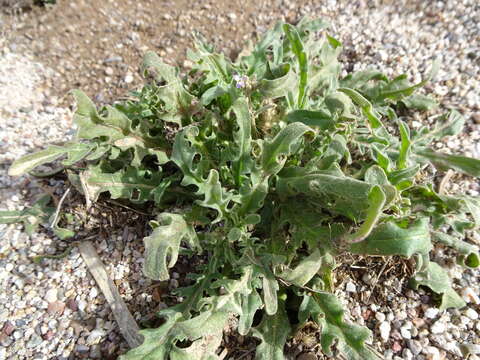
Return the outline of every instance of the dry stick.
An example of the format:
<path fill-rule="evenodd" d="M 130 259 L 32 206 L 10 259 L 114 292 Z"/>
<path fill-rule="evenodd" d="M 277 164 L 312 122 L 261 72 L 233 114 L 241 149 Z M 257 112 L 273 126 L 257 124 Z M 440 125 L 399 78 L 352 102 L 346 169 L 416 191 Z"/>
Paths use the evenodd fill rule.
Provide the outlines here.
<path fill-rule="evenodd" d="M 440 182 L 438 189 L 438 193 L 442 195 L 443 193 L 444 195 L 445 191 L 446 186 L 451 178 L 454 174 L 454 170 L 453 172 L 450 168 L 445 174 L 441 181 Z"/>
<path fill-rule="evenodd" d="M 90 272 L 96 281 L 98 286 L 104 295 L 111 308 L 120 330 L 123 336 L 131 348 L 139 346 L 142 342 L 143 338 L 139 333 L 139 328 L 133 317 L 129 311 L 126 305 L 113 282 L 109 277 L 104 266 L 95 249 L 91 243 L 87 241 L 79 243 L 78 247 L 83 258 Z"/>

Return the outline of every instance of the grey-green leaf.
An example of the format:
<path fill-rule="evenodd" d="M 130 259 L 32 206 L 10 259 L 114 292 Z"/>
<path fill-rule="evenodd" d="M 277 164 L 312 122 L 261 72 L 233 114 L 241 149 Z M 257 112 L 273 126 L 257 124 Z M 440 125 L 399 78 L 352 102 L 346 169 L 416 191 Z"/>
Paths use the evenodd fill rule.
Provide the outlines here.
<path fill-rule="evenodd" d="M 280 300 L 278 310 L 274 315 L 264 315 L 262 321 L 258 327 L 254 328 L 253 335 L 261 340 L 261 341 L 256 350 L 256 360 L 285 360 L 285 356 L 283 350 L 288 336 L 291 330 L 290 323 L 286 314 L 284 301 Z"/>
<path fill-rule="evenodd" d="M 416 149 L 416 154 L 432 163 L 437 167 L 441 169 L 446 169 L 450 168 L 469 175 L 476 177 L 480 177 L 480 160 L 459 155 L 454 155 L 437 152 L 427 149 Z"/>
<path fill-rule="evenodd" d="M 386 222 L 376 227 L 370 235 L 364 241 L 350 245 L 350 249 L 353 253 L 371 255 L 401 255 L 406 257 L 410 257 L 414 254 L 427 254 L 432 248 L 430 233 L 429 222 L 429 218 L 422 218 L 407 227 L 401 227 L 393 222 Z"/>
<path fill-rule="evenodd" d="M 169 277 L 168 269 L 174 266 L 177 260 L 180 245 L 183 240 L 192 243 L 196 243 L 196 235 L 192 227 L 186 223 L 181 215 L 168 213 L 163 213 L 157 216 L 158 225 L 154 229 L 150 236 L 144 238 L 145 246 L 145 255 L 144 272 L 147 277 L 156 280 L 167 280 Z"/>
<path fill-rule="evenodd" d="M 440 309 L 446 309 L 452 307 L 461 307 L 465 306 L 465 303 L 461 297 L 453 290 L 449 276 L 441 266 L 434 262 L 429 262 L 422 271 L 416 273 L 414 277 L 412 278 L 410 283 L 415 289 L 421 285 L 429 287 L 434 292 L 442 295 L 442 300 L 440 305 Z"/>

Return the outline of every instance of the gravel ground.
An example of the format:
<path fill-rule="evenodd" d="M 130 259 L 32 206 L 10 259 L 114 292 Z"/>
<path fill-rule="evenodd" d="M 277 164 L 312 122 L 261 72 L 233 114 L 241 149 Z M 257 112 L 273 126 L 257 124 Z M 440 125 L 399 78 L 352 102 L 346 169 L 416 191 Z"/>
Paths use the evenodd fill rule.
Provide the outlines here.
<path fill-rule="evenodd" d="M 0 130 L 0 208 L 13 210 L 20 208 L 46 189 L 51 189 L 58 198 L 66 190 L 63 182 L 7 177 L 6 170 L 13 159 L 52 142 L 63 141 L 71 135 L 71 112 L 65 92 L 73 87 L 82 87 L 100 103 L 125 94 L 127 89 L 140 85 L 137 71 L 141 52 L 151 47 L 178 64 L 183 64 L 185 47 L 190 45 L 189 31 L 199 29 L 222 50 L 235 54 L 243 43 L 280 18 L 294 21 L 305 15 L 324 16 L 333 22 L 332 34 L 345 43 L 343 61 L 348 72 L 373 65 L 391 75 L 406 72 L 417 82 L 436 56 L 442 60 L 442 67 L 435 81 L 424 90 L 439 97 L 443 108 L 457 107 L 467 119 L 465 133 L 434 145 L 447 151 L 460 151 L 480 159 L 480 7 L 475 1 L 381 2 L 353 1 L 347 5 L 331 0 L 318 5 L 316 1 L 245 1 L 245 5 L 206 1 L 183 7 L 183 3 L 142 1 L 117 3 L 113 1 L 102 2 L 97 12 L 104 15 L 112 11 L 109 21 L 93 32 L 94 23 L 83 24 L 85 7 L 94 8 L 94 0 L 71 2 L 59 0 L 55 7 L 0 19 L 5 36 L 0 37 L 0 113 L 3 121 Z M 63 260 L 47 260 L 40 266 L 30 261 L 32 255 L 56 252 L 63 244 L 46 232 L 40 232 L 28 237 L 18 225 L 0 225 L 0 341 L 0 359 L 114 359 L 127 348 L 118 332 L 110 311 L 76 249 Z M 409 267 L 406 261 L 355 258 L 343 270 L 337 292 L 350 310 L 352 321 L 366 325 L 375 332 L 371 344 L 388 359 L 408 359 L 429 360 L 466 358 L 461 351 L 462 345 L 473 344 L 470 359 L 480 359 L 480 272 L 471 270 L 460 272 L 444 249 L 438 248 L 432 256 L 450 270 L 457 289 L 469 304 L 465 309 L 440 312 L 432 307 L 429 293 L 408 291 L 406 284 Z M 165 303 L 169 291 L 161 291 L 141 276 L 142 246 L 134 218 L 125 229 L 104 231 L 94 239 L 95 245 L 136 319 L 142 320 Z M 449 191 L 479 195 L 480 185 L 467 177 L 453 176 Z M 298 343 L 294 352 L 303 360 L 324 357 Z M 67 21 L 60 16 L 71 8 L 78 12 L 78 18 Z M 419 116 L 408 120 L 415 128 L 429 119 Z M 83 27 L 86 39 L 99 51 L 90 51 L 78 30 Z M 108 230 L 109 214 L 107 210 L 98 214 Z M 172 281 L 169 288 L 178 286 L 178 282 Z M 154 15 L 161 9 L 161 16 Z"/>

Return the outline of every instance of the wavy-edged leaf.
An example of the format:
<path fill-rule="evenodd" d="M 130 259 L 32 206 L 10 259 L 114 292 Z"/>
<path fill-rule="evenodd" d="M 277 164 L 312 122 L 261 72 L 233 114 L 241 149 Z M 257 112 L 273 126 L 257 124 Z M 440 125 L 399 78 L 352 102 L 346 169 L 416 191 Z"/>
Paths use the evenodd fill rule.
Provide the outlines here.
<path fill-rule="evenodd" d="M 410 283 L 413 288 L 417 289 L 420 285 L 429 287 L 433 291 L 438 294 L 442 295 L 440 307 L 441 310 L 453 307 L 458 308 L 465 306 L 465 302 L 463 300 L 452 288 L 450 279 L 446 271 L 441 266 L 434 262 L 428 262 L 422 271 L 417 272 L 411 280 Z"/>
<path fill-rule="evenodd" d="M 158 82 L 165 81 L 166 84 L 157 88 L 158 96 L 162 99 L 165 104 L 167 111 L 176 111 L 190 106 L 193 96 L 186 91 L 180 79 L 178 69 L 162 62 L 159 56 L 154 51 L 150 51 L 145 54 L 143 61 L 142 69 L 145 74 L 149 71 L 153 71 Z"/>
<path fill-rule="evenodd" d="M 380 218 L 384 206 L 386 202 L 386 196 L 384 192 L 380 186 L 376 185 L 370 190 L 368 197 L 368 207 L 365 220 L 364 222 L 357 231 L 347 236 L 346 240 L 351 243 L 355 243 L 363 241 L 370 234 Z"/>
<path fill-rule="evenodd" d="M 87 197 L 88 201 L 95 202 L 100 194 L 100 193 L 109 191 L 111 198 L 116 199 L 120 198 L 127 199 L 135 203 L 142 203 L 146 201 L 153 200 L 159 203 L 166 189 L 170 185 L 170 180 L 164 179 L 161 172 L 152 172 L 131 167 L 120 170 L 114 173 L 104 172 L 100 166 L 91 166 L 80 174 L 80 178 L 84 195 Z"/>
<path fill-rule="evenodd" d="M 308 318 L 312 318 L 321 327 L 321 343 L 323 352 L 328 356 L 332 356 L 332 347 L 335 341 L 338 341 L 336 346 L 347 360 L 380 360 L 381 358 L 367 348 L 365 342 L 371 334 L 368 328 L 350 324 L 344 321 L 344 311 L 340 302 L 333 294 L 323 293 L 316 293 L 312 295 L 305 295 L 299 310 L 299 319 L 300 323 L 304 323 Z"/>
<path fill-rule="evenodd" d="M 287 63 L 281 64 L 279 66 L 282 74 L 273 79 L 264 79 L 260 80 L 259 85 L 259 90 L 264 97 L 274 99 L 287 96 L 288 92 L 295 88 L 297 81 L 297 76 L 291 68 L 291 65 Z"/>
<path fill-rule="evenodd" d="M 401 141 L 400 144 L 399 155 L 397 161 L 397 169 L 400 170 L 405 169 L 409 164 L 409 160 L 411 148 L 410 131 L 407 125 L 402 121 L 398 119 L 398 123 L 400 132 Z"/>
<path fill-rule="evenodd" d="M 480 250 L 478 246 L 468 243 L 464 241 L 457 237 L 440 232 L 433 232 L 433 239 L 438 242 L 450 247 L 457 251 L 462 257 L 461 259 L 463 264 L 468 267 L 472 268 L 476 268 L 480 266 L 480 259 L 479 252 Z"/>
<path fill-rule="evenodd" d="M 152 222 L 153 230 L 152 234 L 144 239 L 145 247 L 145 255 L 144 272 L 146 276 L 152 279 L 161 281 L 169 279 L 168 269 L 174 266 L 177 260 L 180 245 L 182 241 L 186 241 L 191 245 L 195 245 L 196 241 L 196 235 L 193 227 L 187 224 L 181 215 L 169 213 L 163 213 L 157 216 L 156 222 Z"/>
<path fill-rule="evenodd" d="M 252 164 L 251 153 L 251 143 L 252 139 L 251 134 L 251 129 L 252 123 L 250 116 L 248 104 L 246 98 L 242 97 L 235 101 L 232 107 L 232 109 L 235 114 L 236 123 L 239 129 L 234 134 L 234 139 L 238 149 L 238 154 L 232 165 L 233 165 L 233 171 L 235 180 L 237 185 L 241 185 L 241 176 L 251 171 Z"/>
<path fill-rule="evenodd" d="M 319 249 L 315 249 L 312 253 L 300 261 L 298 265 L 293 269 L 287 269 L 277 275 L 284 280 L 293 284 L 301 287 L 308 283 L 317 273 L 322 265 L 322 255 Z"/>
<path fill-rule="evenodd" d="M 395 223 L 390 221 L 377 226 L 367 238 L 361 242 L 350 245 L 350 251 L 357 254 L 374 255 L 401 255 L 407 257 L 417 254 L 427 254 L 432 248 L 430 233 L 429 218 L 421 218 L 416 221 L 407 227 L 402 227 Z"/>
<path fill-rule="evenodd" d="M 423 80 L 416 84 L 412 85 L 406 80 L 406 75 L 401 75 L 391 81 L 385 86 L 381 89 L 379 95 L 378 93 L 377 99 L 383 100 L 388 98 L 394 100 L 399 100 L 407 96 L 412 95 L 415 90 L 423 86 L 427 83 L 435 76 L 439 69 L 440 63 L 438 59 L 433 62 L 429 73 Z"/>
<path fill-rule="evenodd" d="M 169 355 L 171 360 L 218 360 L 221 358 L 215 354 L 222 341 L 222 334 L 220 331 L 219 333 L 205 336 L 200 339 L 193 342 L 189 347 L 185 348 L 179 348 L 175 346 Z"/>
<path fill-rule="evenodd" d="M 420 110 L 425 111 L 433 109 L 437 107 L 438 107 L 438 102 L 433 98 L 432 97 L 420 94 L 414 94 L 402 99 L 402 102 L 407 108 Z"/>
<path fill-rule="evenodd" d="M 47 206 L 51 200 L 50 195 L 43 195 L 30 207 L 25 208 L 24 210 L 12 211 L 0 211 L 0 224 L 24 223 L 26 234 L 32 235 L 37 229 L 40 224 L 47 224 L 49 219 L 55 213 L 55 208 Z"/>
<path fill-rule="evenodd" d="M 304 124 L 308 126 L 314 126 L 319 128 L 323 130 L 331 129 L 335 126 L 336 120 L 335 118 L 325 111 L 298 110 L 295 110 L 287 114 L 286 119 L 285 117 L 286 122 L 291 123 L 299 122 Z"/>
<path fill-rule="evenodd" d="M 361 70 L 347 76 L 341 80 L 341 86 L 344 88 L 358 89 L 361 88 L 369 82 L 369 81 L 380 80 L 387 82 L 388 78 L 381 72 L 377 70 L 371 69 Z"/>
<path fill-rule="evenodd" d="M 325 104 L 332 115 L 336 115 L 342 118 L 349 120 L 355 119 L 354 110 L 354 106 L 352 102 L 351 98 L 344 93 L 339 91 L 336 91 L 326 96 L 324 100 Z"/>
<path fill-rule="evenodd" d="M 290 43 L 291 48 L 297 59 L 299 67 L 299 73 L 300 75 L 299 79 L 298 88 L 297 109 L 302 109 L 305 105 L 307 92 L 308 74 L 308 61 L 307 54 L 304 50 L 303 44 L 301 39 L 295 27 L 289 24 L 284 24 L 283 27 L 285 33 Z"/>
<path fill-rule="evenodd" d="M 256 355 L 255 359 L 260 360 L 284 360 L 285 357 L 283 349 L 287 339 L 291 331 L 291 327 L 285 309 L 284 300 L 280 300 L 279 303 L 278 309 L 274 315 L 264 315 L 260 325 L 254 328 L 253 335 L 261 340 L 261 341 L 256 350 Z"/>
<path fill-rule="evenodd" d="M 459 155 L 454 155 L 437 152 L 429 149 L 417 149 L 415 153 L 433 164 L 438 168 L 443 170 L 446 169 L 453 169 L 466 174 L 476 177 L 480 177 L 480 160 Z"/>
<path fill-rule="evenodd" d="M 182 171 L 183 175 L 182 185 L 186 186 L 191 185 L 196 185 L 199 189 L 203 183 L 203 176 L 202 169 L 198 166 L 194 164 L 194 158 L 201 155 L 195 147 L 191 139 L 197 136 L 199 133 L 198 127 L 192 126 L 185 128 L 176 134 L 172 152 L 171 159 Z"/>
<path fill-rule="evenodd" d="M 301 193 L 314 197 L 318 206 L 343 215 L 355 220 L 362 220 L 366 215 L 368 207 L 368 196 L 373 186 L 365 182 L 350 177 L 342 176 L 338 176 L 316 173 L 310 174 L 298 174 L 297 176 L 279 177 L 277 184 L 277 192 L 281 197 L 286 197 Z M 386 195 L 386 204 L 389 204 L 396 196 L 396 192 L 389 184 L 382 187 Z"/>
<path fill-rule="evenodd" d="M 93 102 L 82 91 L 76 90 L 72 91 L 77 103 L 77 110 L 74 116 L 74 121 L 78 127 L 76 136 L 81 139 L 86 139 L 90 140 L 97 139 L 103 140 L 107 139 L 107 143 L 117 146 L 121 150 L 133 149 L 134 153 L 132 166 L 140 166 L 141 162 L 146 155 L 155 155 L 160 164 L 167 162 L 168 158 L 162 144 L 155 138 L 143 133 L 137 129 L 132 128 L 132 122 L 125 113 L 114 107 L 108 105 L 105 109 L 105 115 L 100 115 L 97 110 Z"/>
<path fill-rule="evenodd" d="M 221 185 L 218 172 L 212 168 L 208 177 L 202 185 L 201 187 L 201 191 L 205 196 L 204 200 L 198 201 L 197 202 L 200 206 L 208 207 L 214 209 L 218 212 L 218 217 L 211 223 L 216 223 L 220 221 L 225 218 L 228 211 L 227 207 L 229 203 L 232 198 L 232 194 L 226 191 Z"/>
<path fill-rule="evenodd" d="M 433 139 L 438 140 L 443 140 L 447 136 L 454 136 L 459 134 L 463 130 L 465 123 L 465 119 L 457 110 L 452 110 L 447 113 L 435 119 L 435 124 L 433 128 L 423 127 L 419 129 L 417 133 L 413 135 L 412 140 L 417 145 L 421 145 L 428 146 Z"/>
<path fill-rule="evenodd" d="M 291 123 L 284 128 L 271 140 L 265 141 L 261 158 L 261 168 L 265 175 L 274 175 L 282 169 L 288 156 L 292 155 L 298 148 L 300 142 L 304 136 L 308 136 L 313 137 L 315 134 L 311 128 L 301 123 Z"/>
<path fill-rule="evenodd" d="M 70 165 L 81 160 L 87 156 L 96 146 L 95 144 L 73 143 L 68 143 L 63 146 L 59 146 L 53 145 L 44 150 L 39 151 L 35 153 L 24 156 L 13 163 L 9 169 L 8 174 L 11 176 L 17 176 L 22 175 L 41 165 L 55 161 L 65 155 L 69 158 L 63 162 L 66 165 Z"/>
<path fill-rule="evenodd" d="M 355 104 L 361 108 L 363 113 L 367 119 L 371 127 L 375 129 L 383 127 L 381 120 L 380 115 L 374 108 L 372 104 L 362 95 L 354 89 L 346 88 L 340 88 L 338 90 L 348 95 L 352 100 Z"/>
<path fill-rule="evenodd" d="M 263 304 L 262 300 L 260 296 L 256 290 L 253 290 L 250 294 L 246 295 L 242 295 L 242 312 L 239 318 L 238 325 L 238 331 L 240 335 L 247 335 L 251 328 L 254 320 L 255 313 Z"/>

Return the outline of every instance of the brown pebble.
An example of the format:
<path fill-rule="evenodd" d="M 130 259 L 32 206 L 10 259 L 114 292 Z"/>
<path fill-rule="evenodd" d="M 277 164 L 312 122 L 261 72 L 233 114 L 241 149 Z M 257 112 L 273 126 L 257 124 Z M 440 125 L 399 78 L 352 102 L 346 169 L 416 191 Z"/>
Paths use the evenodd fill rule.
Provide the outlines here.
<path fill-rule="evenodd" d="M 397 341 L 395 341 L 392 346 L 393 353 L 394 352 L 396 353 L 402 350 L 402 348 L 401 344 Z"/>
<path fill-rule="evenodd" d="M 473 122 L 474 121 L 476 124 L 480 124 L 480 113 L 476 113 L 472 115 Z"/>
<path fill-rule="evenodd" d="M 78 305 L 74 298 L 69 298 L 67 301 L 66 305 L 70 310 L 74 311 L 78 311 Z"/>
<path fill-rule="evenodd" d="M 54 334 L 52 330 L 48 330 L 42 337 L 43 339 L 48 341 L 52 339 L 54 336 Z"/>
<path fill-rule="evenodd" d="M 63 314 L 65 308 L 65 304 L 64 303 L 59 301 L 54 301 L 56 302 L 49 303 L 48 306 L 47 310 L 48 314 L 58 316 Z"/>
<path fill-rule="evenodd" d="M 10 336 L 13 332 L 15 329 L 14 325 L 9 321 L 6 321 L 2 329 L 2 333 L 8 336 Z"/>
<path fill-rule="evenodd" d="M 368 309 L 366 310 L 362 313 L 363 320 L 364 319 L 366 321 L 371 317 L 372 313 L 373 312 L 369 309 Z"/>
<path fill-rule="evenodd" d="M 415 327 L 418 328 L 422 328 L 425 324 L 425 320 L 421 318 L 414 318 L 412 321 Z"/>

